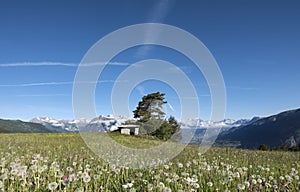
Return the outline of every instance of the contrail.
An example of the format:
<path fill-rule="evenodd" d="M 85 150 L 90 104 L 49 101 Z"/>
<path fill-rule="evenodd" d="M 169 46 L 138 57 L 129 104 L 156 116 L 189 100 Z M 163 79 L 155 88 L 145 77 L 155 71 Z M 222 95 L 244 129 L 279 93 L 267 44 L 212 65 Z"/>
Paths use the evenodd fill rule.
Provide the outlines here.
<path fill-rule="evenodd" d="M 155 5 L 152 12 L 150 13 L 148 17 L 147 22 L 152 23 L 163 23 L 164 20 L 171 8 L 173 3 L 169 0 L 162 0 L 155 4 Z M 153 30 L 152 27 L 148 27 L 146 30 L 145 39 L 144 37 L 144 42 L 155 39 L 160 35 L 158 34 L 153 34 Z M 151 47 L 145 47 L 146 46 L 139 48 L 139 50 L 137 52 L 137 56 L 140 57 L 147 55 L 148 52 L 150 51 Z"/>
<path fill-rule="evenodd" d="M 174 112 L 175 112 L 175 109 L 173 107 L 169 102 L 168 104 L 169 108 Z"/>
<path fill-rule="evenodd" d="M 155 6 L 153 10 L 149 15 L 148 20 L 148 22 L 163 22 L 171 7 L 171 5 L 172 5 L 170 0 L 160 0 Z"/>
<path fill-rule="evenodd" d="M 30 83 L 12 84 L 0 84 L 0 87 L 25 87 L 42 86 L 49 86 L 66 85 L 73 85 L 75 83 L 91 84 L 100 83 L 122 83 L 121 81 L 109 80 L 101 80 L 99 81 L 83 81 L 75 82 L 71 81 L 57 82 L 44 82 Z"/>

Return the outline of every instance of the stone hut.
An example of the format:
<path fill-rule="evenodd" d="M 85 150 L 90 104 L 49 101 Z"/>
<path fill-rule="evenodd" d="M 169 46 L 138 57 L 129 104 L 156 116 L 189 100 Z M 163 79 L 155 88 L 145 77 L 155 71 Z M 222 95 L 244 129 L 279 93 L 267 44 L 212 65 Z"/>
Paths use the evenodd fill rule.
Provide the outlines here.
<path fill-rule="evenodd" d="M 139 125 L 122 125 L 118 126 L 118 129 L 121 134 L 128 135 L 138 135 L 139 133 Z"/>

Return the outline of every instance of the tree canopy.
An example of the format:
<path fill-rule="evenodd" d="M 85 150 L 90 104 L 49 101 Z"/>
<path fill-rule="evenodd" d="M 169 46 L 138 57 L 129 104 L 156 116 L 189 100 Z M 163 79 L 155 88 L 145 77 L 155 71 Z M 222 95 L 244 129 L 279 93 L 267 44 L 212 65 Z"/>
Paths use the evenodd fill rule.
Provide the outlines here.
<path fill-rule="evenodd" d="M 137 107 L 136 110 L 133 111 L 134 115 L 134 118 L 139 118 L 140 122 L 146 122 L 150 120 L 150 118 L 159 119 L 163 119 L 165 115 L 165 113 L 162 109 L 163 104 L 164 104 L 168 103 L 166 102 L 164 96 L 166 95 L 163 93 L 158 92 L 154 93 L 151 93 L 147 95 L 143 96 L 142 101 L 139 102 Z"/>
<path fill-rule="evenodd" d="M 138 121 L 141 125 L 140 129 L 140 133 L 153 136 L 163 140 L 169 140 L 172 136 L 176 140 L 180 140 L 181 137 L 180 132 L 180 126 L 177 122 L 173 116 L 170 116 L 167 121 L 165 118 L 166 113 L 163 110 L 163 105 L 167 103 L 165 100 L 164 93 L 157 92 L 155 93 L 151 93 L 144 96 L 142 98 L 135 110 L 133 111 L 134 115 L 134 118 L 138 118 Z"/>

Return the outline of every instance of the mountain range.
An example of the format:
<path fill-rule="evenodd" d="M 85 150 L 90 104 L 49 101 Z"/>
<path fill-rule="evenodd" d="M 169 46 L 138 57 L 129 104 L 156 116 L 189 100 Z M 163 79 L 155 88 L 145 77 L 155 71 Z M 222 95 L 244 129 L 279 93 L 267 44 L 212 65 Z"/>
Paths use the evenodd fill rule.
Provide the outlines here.
<path fill-rule="evenodd" d="M 91 120 L 84 119 L 70 120 L 61 119 L 60 120 L 49 117 L 37 117 L 32 119 L 28 122 L 25 122 L 17 120 L 1 120 L 2 122 L 0 125 L 0 131 L 5 132 L 15 133 L 30 132 L 75 132 L 87 130 L 102 131 L 112 131 L 116 130 L 118 126 L 124 123 L 129 120 L 132 121 L 136 121 L 131 117 L 116 115 L 115 116 L 111 115 L 103 116 L 105 115 L 101 115 Z M 258 118 L 254 118 L 250 120 L 246 119 L 236 120 L 229 119 L 225 119 L 221 121 L 205 121 L 200 119 L 194 118 L 196 119 L 187 119 L 180 122 L 183 134 L 195 131 L 196 129 L 196 135 L 201 133 L 209 128 L 219 128 L 223 131 L 230 129 L 230 128 L 248 124 L 256 120 Z M 37 130 L 37 125 L 40 126 Z"/>
<path fill-rule="evenodd" d="M 60 132 L 69 132 L 80 131 L 80 127 L 90 130 L 97 130 L 97 129 L 105 131 L 113 131 L 117 129 L 117 126 L 122 124 L 129 120 L 134 121 L 135 120 L 131 117 L 116 115 L 109 115 L 107 116 L 101 115 L 91 120 L 84 119 L 74 120 L 58 120 L 53 118 L 47 117 L 39 117 L 31 119 L 30 122 L 39 123 L 47 127 L 48 129 L 53 130 Z M 182 129 L 200 129 L 217 128 L 221 128 L 222 131 L 227 130 L 233 127 L 237 127 L 243 125 L 248 125 L 260 118 L 256 117 L 252 119 L 243 119 L 239 120 L 225 119 L 221 121 L 205 121 L 197 118 L 191 119 L 182 120 L 180 123 Z"/>
<path fill-rule="evenodd" d="M 259 119 L 259 117 L 255 117 L 251 119 L 239 119 L 241 120 L 226 119 L 219 121 L 213 121 L 209 120 L 205 121 L 197 118 L 191 119 L 187 119 L 180 121 L 181 127 L 183 129 L 196 129 L 194 128 L 200 129 L 219 128 L 223 131 L 227 130 L 233 127 L 239 127 L 237 126 L 247 125 L 252 123 Z"/>
<path fill-rule="evenodd" d="M 280 113 L 279 114 L 259 119 L 253 123 L 232 128 L 226 131 L 220 133 L 217 140 L 219 142 L 223 141 L 240 142 L 240 148 L 258 148 L 262 143 L 271 147 L 279 147 L 285 145 L 289 148 L 291 147 L 300 146 L 300 109 L 295 110 L 291 110 Z"/>
<path fill-rule="evenodd" d="M 296 109 L 283 112 L 278 114 L 263 118 L 255 117 L 251 119 L 241 119 L 239 120 L 225 119 L 221 121 L 206 121 L 199 119 L 188 119 L 180 121 L 182 137 L 182 143 L 187 143 L 186 138 L 192 134 L 194 135 L 192 141 L 187 141 L 193 144 L 199 144 L 206 130 L 217 128 L 221 130 L 216 142 L 221 145 L 225 146 L 229 143 L 242 148 L 257 148 L 260 144 L 265 144 L 271 147 L 278 147 L 284 144 L 288 147 L 300 146 L 300 109 Z M 40 117 L 34 118 L 28 122 L 17 120 L 0 120 L 0 133 L 40 133 L 63 132 L 93 131 L 112 131 L 116 130 L 118 126 L 129 120 L 134 122 L 134 118 L 123 116 L 102 115 L 90 120 L 85 119 L 71 120 L 59 120 L 48 117 Z"/>
<path fill-rule="evenodd" d="M 65 119 L 59 120 L 48 117 L 39 117 L 31 119 L 30 122 L 42 124 L 43 125 L 49 129 L 61 132 L 75 132 L 82 131 L 85 129 L 91 130 L 112 131 L 116 130 L 118 125 L 120 125 L 124 123 L 128 120 L 133 120 L 133 118 L 124 116 L 116 115 L 115 116 L 111 115 L 103 116 L 105 115 L 100 115 L 100 116 L 90 120 L 86 119 L 68 120 L 63 120 Z"/>
<path fill-rule="evenodd" d="M 88 120 L 84 119 L 74 120 L 58 120 L 53 118 L 47 117 L 38 117 L 31 119 L 29 122 L 41 124 L 48 128 L 48 129 L 57 131 L 58 132 L 72 132 L 79 131 L 79 129 L 78 127 L 87 125 L 88 124 Z"/>

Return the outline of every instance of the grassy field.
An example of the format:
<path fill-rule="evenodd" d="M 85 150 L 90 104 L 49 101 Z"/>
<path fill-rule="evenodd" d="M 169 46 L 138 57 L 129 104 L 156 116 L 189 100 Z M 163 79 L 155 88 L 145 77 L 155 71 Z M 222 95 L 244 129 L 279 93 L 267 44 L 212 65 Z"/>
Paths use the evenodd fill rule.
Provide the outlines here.
<path fill-rule="evenodd" d="M 212 148 L 205 154 L 198 154 L 199 148 L 194 146 L 190 146 L 174 159 L 155 168 L 139 169 L 134 169 L 126 167 L 117 167 L 108 165 L 89 150 L 85 145 L 79 134 L 72 134 L 68 133 L 60 134 L 0 134 L 0 191 L 206 191 L 300 191 L 300 152 L 282 152 L 278 151 L 268 152 L 220 148 Z M 110 135 L 118 142 L 130 147 L 143 147 L 159 145 L 160 141 L 127 136 L 123 136 L 116 134 Z"/>

